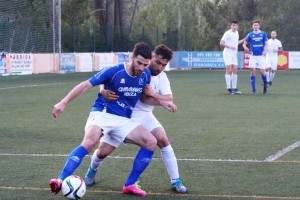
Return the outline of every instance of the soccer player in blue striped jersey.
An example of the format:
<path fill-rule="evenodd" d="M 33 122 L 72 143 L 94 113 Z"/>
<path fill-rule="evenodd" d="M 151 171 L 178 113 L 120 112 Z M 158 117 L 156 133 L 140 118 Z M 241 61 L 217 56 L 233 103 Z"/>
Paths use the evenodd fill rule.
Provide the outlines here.
<path fill-rule="evenodd" d="M 141 148 L 135 159 L 132 171 L 134 172 L 130 182 L 126 182 L 127 186 L 132 185 L 132 189 L 140 189 L 135 184 L 140 176 L 149 164 L 151 162 L 157 142 L 154 136 L 147 131 L 140 123 L 134 122 L 131 118 L 132 111 L 143 92 L 144 87 L 151 82 L 151 75 L 148 67 L 152 54 L 151 50 L 148 44 L 140 42 L 136 44 L 133 50 L 130 62 L 102 69 L 96 74 L 88 80 L 82 82 L 76 86 L 58 103 L 54 107 L 52 113 L 56 119 L 64 110 L 66 105 L 92 87 L 104 84 L 106 88 L 115 92 L 120 97 L 117 101 L 111 102 L 105 100 L 100 93 L 92 107 L 91 111 L 86 123 L 84 136 L 81 144 L 74 149 L 69 155 L 61 172 L 57 179 L 52 179 L 48 182 L 52 193 L 57 194 L 61 189 L 62 181 L 67 177 L 73 174 L 75 170 L 79 167 L 83 159 L 94 147 L 98 143 L 99 139 L 103 134 L 107 134 L 113 137 L 120 142 L 125 142 L 139 145 Z"/>
<path fill-rule="evenodd" d="M 268 40 L 267 33 L 263 31 L 260 30 L 260 23 L 258 20 L 254 20 L 252 23 L 253 32 L 250 32 L 247 36 L 243 44 L 243 47 L 245 51 L 249 51 L 247 44 L 250 43 L 250 53 L 249 67 L 251 71 L 251 75 L 250 79 L 252 88 L 252 94 L 255 95 L 256 93 L 256 68 L 260 69 L 261 77 L 262 75 L 263 85 L 263 94 L 267 94 L 267 90 L 266 67 L 266 61 L 265 57 L 268 49 Z"/>

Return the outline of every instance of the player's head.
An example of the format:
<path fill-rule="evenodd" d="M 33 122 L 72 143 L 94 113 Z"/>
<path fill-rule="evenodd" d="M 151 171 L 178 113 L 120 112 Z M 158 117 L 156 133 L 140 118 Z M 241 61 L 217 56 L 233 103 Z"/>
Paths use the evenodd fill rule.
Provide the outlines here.
<path fill-rule="evenodd" d="M 170 48 L 163 44 L 161 44 L 155 47 L 152 58 L 150 62 L 149 67 L 152 76 L 156 76 L 162 72 L 165 68 L 168 63 L 172 58 L 173 54 L 173 52 Z"/>
<path fill-rule="evenodd" d="M 232 22 L 231 20 L 231 29 L 233 32 L 237 31 L 239 25 L 237 20 L 233 20 Z"/>
<path fill-rule="evenodd" d="M 254 20 L 252 23 L 252 27 L 254 31 L 258 31 L 260 27 L 260 21 L 258 20 Z"/>
<path fill-rule="evenodd" d="M 277 35 L 276 31 L 272 31 L 271 33 L 271 37 L 272 39 L 276 39 Z"/>
<path fill-rule="evenodd" d="M 148 66 L 151 58 L 152 57 L 152 53 L 150 48 L 148 44 L 143 42 L 140 42 L 135 44 L 132 54 L 132 58 L 131 75 L 136 76 L 140 75 Z"/>

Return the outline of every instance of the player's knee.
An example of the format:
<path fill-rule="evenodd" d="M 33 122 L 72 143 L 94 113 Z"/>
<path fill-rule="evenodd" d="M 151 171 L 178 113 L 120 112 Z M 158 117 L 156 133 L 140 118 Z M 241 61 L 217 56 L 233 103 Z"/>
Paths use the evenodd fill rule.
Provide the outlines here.
<path fill-rule="evenodd" d="M 158 138 L 156 138 L 157 140 L 157 146 L 161 148 L 165 147 L 169 145 L 169 141 L 167 137 L 165 136 L 167 135 L 164 135 Z"/>
<path fill-rule="evenodd" d="M 149 149 L 150 150 L 155 150 L 155 149 L 157 145 L 157 141 L 155 137 L 149 134 L 150 138 L 149 136 L 147 140 L 145 140 L 145 145 L 144 143 L 145 148 Z"/>

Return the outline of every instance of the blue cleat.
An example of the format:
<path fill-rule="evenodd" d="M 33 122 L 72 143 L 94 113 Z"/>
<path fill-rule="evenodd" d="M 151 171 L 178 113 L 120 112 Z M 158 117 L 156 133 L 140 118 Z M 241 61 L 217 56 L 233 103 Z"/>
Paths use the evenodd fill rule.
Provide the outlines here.
<path fill-rule="evenodd" d="M 183 184 L 179 178 L 175 180 L 177 181 L 173 183 L 172 184 L 172 189 L 179 193 L 186 193 L 187 189 L 186 188 Z"/>
<path fill-rule="evenodd" d="M 89 168 L 85 176 L 84 180 L 87 186 L 91 186 L 91 185 L 95 184 L 95 176 L 97 172 L 97 170 L 95 170 L 90 167 Z"/>

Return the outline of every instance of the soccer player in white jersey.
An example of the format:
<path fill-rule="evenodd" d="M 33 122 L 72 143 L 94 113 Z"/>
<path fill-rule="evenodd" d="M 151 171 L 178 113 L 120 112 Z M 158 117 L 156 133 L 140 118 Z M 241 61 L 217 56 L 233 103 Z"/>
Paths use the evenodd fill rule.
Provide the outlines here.
<path fill-rule="evenodd" d="M 271 33 L 271 37 L 268 41 L 268 50 L 266 56 L 266 69 L 267 83 L 268 81 L 269 85 L 272 85 L 273 80 L 275 76 L 275 71 L 277 70 L 278 60 L 278 53 L 279 51 L 283 51 L 282 44 L 276 37 L 277 37 L 277 35 L 276 31 L 272 31 Z"/>
<path fill-rule="evenodd" d="M 140 123 L 147 128 L 148 131 L 154 135 L 157 140 L 157 144 L 160 149 L 162 157 L 168 173 L 171 179 L 171 185 L 172 189 L 180 193 L 186 193 L 186 188 L 179 178 L 179 172 L 176 158 L 172 147 L 164 129 L 153 113 L 154 105 L 161 105 L 171 112 L 175 112 L 177 108 L 173 101 L 173 96 L 168 78 L 165 72 L 163 72 L 167 64 L 171 60 L 173 51 L 164 45 L 158 45 L 155 49 L 151 60 L 149 66 L 151 73 L 151 80 L 150 87 L 145 88 L 152 91 L 151 97 L 142 96 L 145 103 L 139 100 L 133 111 L 132 120 Z M 104 135 L 100 140 L 99 148 L 95 151 L 91 159 L 91 165 L 88 170 L 85 177 L 85 181 L 87 185 L 91 185 L 95 183 L 95 176 L 100 167 L 103 163 L 104 159 L 116 148 L 121 144 L 112 137 L 108 135 Z M 100 89 L 104 97 L 112 101 L 117 100 L 119 97 L 109 90 Z M 161 99 L 161 101 L 154 100 L 156 99 Z"/>
<path fill-rule="evenodd" d="M 231 24 L 231 29 L 227 30 L 222 37 L 220 43 L 220 45 L 224 47 L 223 54 L 223 56 L 226 67 L 225 79 L 226 83 L 227 90 L 229 94 L 241 94 L 237 87 L 238 77 L 238 61 L 237 59 L 238 45 L 244 42 L 244 39 L 240 40 L 239 39 L 238 26 L 238 21 L 232 21 Z"/>
<path fill-rule="evenodd" d="M 155 137 L 146 130 L 140 123 L 135 122 L 131 119 L 132 110 L 142 94 L 144 87 L 150 83 L 151 77 L 150 70 L 147 69 L 152 56 L 151 50 L 148 44 L 140 42 L 135 45 L 131 58 L 131 62 L 127 63 L 121 63 L 115 66 L 104 68 L 88 80 L 82 82 L 76 86 L 58 103 L 53 108 L 52 114 L 56 118 L 63 112 L 67 104 L 88 90 L 97 85 L 104 84 L 106 88 L 116 93 L 120 98 L 116 101 L 106 101 L 100 93 L 99 94 L 93 105 L 89 116 L 86 123 L 84 136 L 80 145 L 75 148 L 69 155 L 61 172 L 57 179 L 51 179 L 48 184 L 52 193 L 56 194 L 60 191 L 63 180 L 67 177 L 73 174 L 75 170 L 79 167 L 83 159 L 94 147 L 98 143 L 99 139 L 103 134 L 112 136 L 120 143 L 125 142 L 139 145 L 141 148 L 134 161 L 132 171 L 124 186 L 129 191 L 139 190 L 139 188 L 135 183 L 151 161 L 157 144 Z"/>
<path fill-rule="evenodd" d="M 250 80 L 252 88 L 252 94 L 255 95 L 256 93 L 256 68 L 260 69 L 261 76 L 263 81 L 263 94 L 267 94 L 267 81 L 265 72 L 266 66 L 266 58 L 265 60 L 266 53 L 268 49 L 268 38 L 266 32 L 260 30 L 260 23 L 258 20 L 254 20 L 252 23 L 253 32 L 251 32 L 247 35 L 243 44 L 243 47 L 245 51 L 250 51 L 246 44 L 250 43 L 250 50 L 251 50 L 250 54 L 249 67 L 251 71 L 251 75 Z"/>

